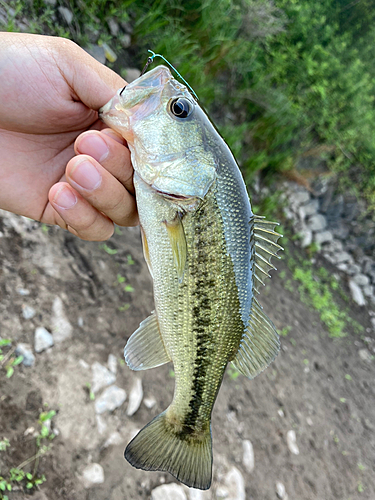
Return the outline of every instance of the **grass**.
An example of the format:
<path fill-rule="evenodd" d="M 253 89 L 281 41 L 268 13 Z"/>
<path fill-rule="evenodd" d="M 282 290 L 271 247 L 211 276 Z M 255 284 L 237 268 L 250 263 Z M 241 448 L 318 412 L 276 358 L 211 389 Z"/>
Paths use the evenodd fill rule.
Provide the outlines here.
<path fill-rule="evenodd" d="M 31 457 L 25 460 L 20 464 L 15 467 L 10 467 L 8 471 L 5 475 L 0 475 L 0 500 L 9 500 L 8 494 L 17 489 L 26 490 L 29 492 L 37 488 L 46 481 L 45 475 L 38 475 L 38 471 L 39 459 L 49 451 L 50 447 L 50 442 L 54 439 L 55 435 L 51 430 L 51 422 L 56 413 L 53 409 L 48 411 L 41 412 L 38 420 L 39 430 L 35 437 L 36 453 Z M 12 445 L 6 437 L 0 443 L 0 452 L 6 452 Z M 25 472 L 24 468 L 33 463 L 34 465 L 32 472 Z"/>
<path fill-rule="evenodd" d="M 17 356 L 15 354 L 15 348 L 11 348 L 11 343 L 12 343 L 11 339 L 0 339 L 0 366 L 6 370 L 6 377 L 11 378 L 14 373 L 15 367 L 22 363 L 23 359 L 23 355 Z M 9 349 L 6 355 L 3 351 L 3 349 L 8 347 Z"/>
<path fill-rule="evenodd" d="M 300 296 L 301 301 L 318 312 L 321 320 L 327 327 L 330 337 L 335 338 L 342 338 L 346 336 L 350 327 L 355 333 L 359 334 L 363 331 L 363 327 L 356 321 L 351 318 L 347 310 L 343 310 L 335 298 L 339 292 L 342 298 L 348 300 L 342 290 L 339 282 L 324 267 L 315 268 L 311 261 L 304 259 L 300 256 L 292 256 L 287 248 L 286 250 L 286 260 L 292 275 L 292 279 L 286 279 L 286 272 L 280 277 L 284 279 L 284 288 L 293 293 L 296 289 Z M 288 332 L 284 329 L 281 334 L 286 336 Z"/>
<path fill-rule="evenodd" d="M 16 31 L 19 20 L 26 16 L 30 23 L 29 31 L 69 37 L 83 46 L 107 44 L 115 53 L 117 60 L 112 67 L 120 73 L 128 65 L 143 67 L 149 48 L 164 55 L 192 85 L 241 164 L 247 182 L 251 183 L 257 171 L 272 173 L 294 169 L 302 153 L 324 163 L 338 174 L 343 188 L 365 193 L 369 204 L 375 207 L 375 168 L 372 160 L 375 155 L 375 100 L 373 94 L 375 71 L 372 64 L 375 54 L 371 28 L 375 16 L 369 8 L 364 20 L 361 2 L 350 4 L 350 16 L 356 16 L 358 22 L 352 24 L 346 20 L 347 9 L 342 0 L 314 2 L 307 0 L 188 0 L 182 3 L 175 0 L 160 0 L 153 2 L 134 0 L 94 0 L 86 4 L 80 0 L 57 0 L 57 5 L 68 6 L 73 14 L 73 22 L 68 26 L 51 6 L 43 0 L 10 0 L 9 5 L 15 10 L 4 29 Z M 132 31 L 130 49 L 123 49 L 124 38 Z M 115 36 L 109 26 L 114 19 L 120 28 Z"/>

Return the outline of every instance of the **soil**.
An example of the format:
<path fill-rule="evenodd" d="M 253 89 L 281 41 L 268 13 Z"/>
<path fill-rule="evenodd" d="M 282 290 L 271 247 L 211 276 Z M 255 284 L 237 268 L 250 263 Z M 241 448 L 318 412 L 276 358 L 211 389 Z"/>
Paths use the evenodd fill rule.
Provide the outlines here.
<path fill-rule="evenodd" d="M 142 379 L 145 399 L 153 397 L 157 403 L 150 409 L 143 403 L 132 417 L 126 415 L 128 400 L 113 413 L 104 415 L 98 424 L 87 386 L 91 379 L 91 365 L 96 361 L 106 366 L 109 353 L 121 360 L 126 340 L 153 308 L 152 283 L 143 258 L 138 228 L 121 229 L 107 244 L 84 242 L 57 228 L 41 227 L 38 223 L 4 213 L 0 217 L 0 337 L 11 338 L 13 347 L 21 341 L 34 345 L 34 330 L 39 326 L 52 330 L 52 305 L 55 298 L 60 296 L 73 330 L 72 337 L 42 353 L 36 355 L 34 367 L 16 366 L 12 378 L 6 378 L 6 370 L 0 369 L 0 440 L 6 437 L 11 446 L 0 453 L 0 476 L 35 454 L 36 450 L 31 428 L 38 429 L 38 415 L 47 408 L 57 412 L 52 425 L 58 432 L 49 449 L 39 460 L 24 468 L 47 478 L 39 490 L 12 490 L 8 500 L 32 499 L 67 500 L 133 500 L 150 499 L 152 489 L 164 482 L 175 482 L 174 478 L 164 473 L 139 471 L 131 467 L 123 457 L 124 448 L 134 433 L 167 407 L 172 399 L 174 384 L 170 364 L 137 374 L 119 362 L 116 383 L 129 394 L 136 376 Z M 278 328 L 292 327 L 287 337 L 282 337 L 282 349 L 276 361 L 262 374 L 253 381 L 226 375 L 214 409 L 212 422 L 214 457 L 213 485 L 203 498 L 216 500 L 216 489 L 231 466 L 235 466 L 245 478 L 247 500 L 272 500 L 277 499 L 275 485 L 278 480 L 284 484 L 290 500 L 356 500 L 375 500 L 375 362 L 372 356 L 375 340 L 366 309 L 351 304 L 351 316 L 367 328 L 366 338 L 350 332 L 345 339 L 332 340 L 316 313 L 300 302 L 298 291 L 287 291 L 277 271 L 260 297 L 265 310 Z M 100 463 L 105 473 L 104 483 L 86 491 L 79 476 L 90 462 Z M 255 468 L 250 474 L 243 465 L 243 440 L 250 440 L 254 447 Z M 288 430 L 295 430 L 299 454 L 291 454 L 287 445 Z M 32 306 L 37 312 L 33 319 L 24 319 L 21 307 L 26 305 Z M 115 430 L 121 435 L 121 443 L 108 446 L 103 445 Z M 285 261 L 279 261 L 279 269 L 289 273 Z M 130 284 L 135 291 L 124 291 L 124 284 Z M 28 290 L 29 295 L 20 295 L 20 289 Z M 127 279 L 120 284 L 119 275 Z M 108 247 L 117 251 L 108 253 Z"/>

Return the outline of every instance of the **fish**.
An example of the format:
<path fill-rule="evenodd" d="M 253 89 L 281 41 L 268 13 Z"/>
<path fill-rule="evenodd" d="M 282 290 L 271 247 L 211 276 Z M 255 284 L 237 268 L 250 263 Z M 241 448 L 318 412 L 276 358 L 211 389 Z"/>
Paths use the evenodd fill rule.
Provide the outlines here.
<path fill-rule="evenodd" d="M 253 214 L 243 177 L 229 148 L 187 87 L 174 78 L 167 66 L 159 65 L 138 78 L 117 93 L 99 112 L 101 119 L 124 137 L 130 150 L 134 173 L 134 183 L 145 259 L 153 280 L 155 309 L 130 337 L 124 351 L 127 365 L 133 370 L 147 370 L 173 361 L 175 377 L 175 389 L 172 404 L 141 430 L 126 447 L 125 457 L 134 467 L 148 471 L 167 471 L 187 486 L 204 490 L 210 488 L 212 477 L 212 460 L 211 414 L 227 365 L 231 362 L 240 373 L 251 379 L 264 370 L 276 357 L 280 348 L 279 337 L 274 325 L 264 312 L 255 295 L 273 267 L 271 260 L 282 248 L 278 243 L 279 233 L 275 231 L 276 224 Z"/>

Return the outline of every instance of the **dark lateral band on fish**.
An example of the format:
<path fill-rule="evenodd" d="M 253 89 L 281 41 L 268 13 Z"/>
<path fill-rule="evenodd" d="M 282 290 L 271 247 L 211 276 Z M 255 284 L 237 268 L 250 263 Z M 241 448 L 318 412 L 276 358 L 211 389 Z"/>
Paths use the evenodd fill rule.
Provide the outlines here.
<path fill-rule="evenodd" d="M 130 338 L 125 348 L 125 360 L 132 370 L 145 370 L 173 361 L 175 376 L 175 391 L 171 405 L 142 429 L 127 446 L 124 457 L 135 467 L 147 470 L 167 471 L 188 486 L 207 490 L 211 486 L 212 463 L 211 413 L 227 366 L 230 361 L 240 373 L 251 379 L 263 371 L 275 358 L 279 350 L 279 339 L 275 328 L 254 296 L 274 267 L 270 260 L 281 248 L 277 242 L 280 235 L 274 229 L 276 224 L 253 215 L 244 182 L 233 155 L 187 87 L 175 80 L 167 67 L 159 66 L 146 73 L 147 64 L 143 74 L 114 97 L 101 111 L 100 117 L 128 141 L 134 168 L 134 182 L 145 258 L 153 279 L 156 311 L 143 321 Z M 152 52 L 149 63 L 158 55 Z"/>

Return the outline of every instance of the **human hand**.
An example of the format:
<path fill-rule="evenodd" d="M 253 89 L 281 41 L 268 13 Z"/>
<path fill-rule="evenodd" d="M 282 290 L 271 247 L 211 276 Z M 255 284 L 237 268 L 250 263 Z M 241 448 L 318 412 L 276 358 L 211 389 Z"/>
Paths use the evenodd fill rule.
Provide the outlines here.
<path fill-rule="evenodd" d="M 104 126 L 98 119 L 97 110 L 108 101 L 125 82 L 110 69 L 102 65 L 71 41 L 59 38 L 15 33 L 0 33 L 0 208 L 50 224 L 56 224 L 86 240 L 104 240 L 111 236 L 114 222 L 120 225 L 134 225 L 138 224 L 132 179 L 132 170 L 129 151 L 122 137 Z"/>

